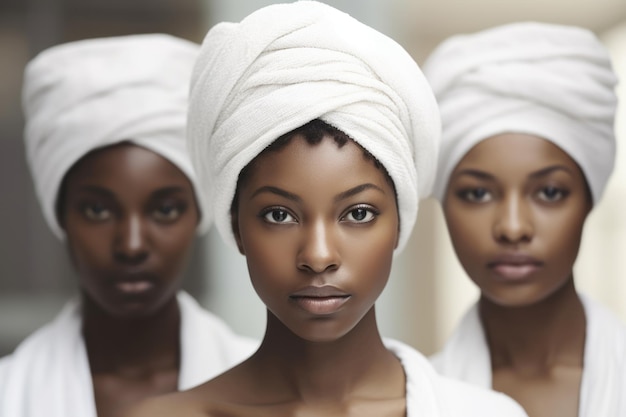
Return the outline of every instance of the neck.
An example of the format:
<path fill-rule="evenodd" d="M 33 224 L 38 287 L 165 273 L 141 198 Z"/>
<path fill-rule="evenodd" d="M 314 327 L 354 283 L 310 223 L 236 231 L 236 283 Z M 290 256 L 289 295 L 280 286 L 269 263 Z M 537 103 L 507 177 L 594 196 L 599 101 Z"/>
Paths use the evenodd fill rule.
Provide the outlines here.
<path fill-rule="evenodd" d="M 303 339 L 294 334 L 273 315 L 268 312 L 268 325 L 262 345 L 253 358 L 258 375 L 271 375 L 276 377 L 277 386 L 293 399 L 308 402 L 342 402 L 351 397 L 379 398 L 383 396 L 391 397 L 399 390 L 404 393 L 404 378 L 396 378 L 403 373 L 399 360 L 385 348 L 377 328 L 373 307 L 349 333 L 335 340 L 326 342 L 312 342 Z"/>
<path fill-rule="evenodd" d="M 556 366 L 563 365 L 582 367 L 586 326 L 585 314 L 582 303 L 575 290 L 572 276 L 565 285 L 547 298 L 529 306 L 517 307 L 505 307 L 495 304 L 484 297 L 480 299 L 480 315 L 485 329 L 490 350 L 493 370 L 505 367 L 513 368 L 526 373 L 544 372 Z"/>
<path fill-rule="evenodd" d="M 167 302 L 162 308 L 150 316 L 137 318 L 115 317 L 104 311 L 86 296 L 83 296 L 83 332 L 92 373 L 144 374 L 165 370 L 178 369 L 180 353 L 180 313 L 176 297 Z"/>

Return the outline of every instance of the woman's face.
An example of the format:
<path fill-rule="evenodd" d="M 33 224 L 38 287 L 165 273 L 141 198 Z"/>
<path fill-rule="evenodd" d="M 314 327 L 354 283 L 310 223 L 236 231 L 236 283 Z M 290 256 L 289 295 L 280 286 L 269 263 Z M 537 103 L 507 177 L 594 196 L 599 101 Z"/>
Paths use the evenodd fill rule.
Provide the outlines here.
<path fill-rule="evenodd" d="M 192 247 L 199 216 L 193 189 L 189 179 L 178 168 L 158 154 L 141 147 L 126 143 L 98 150 L 85 156 L 70 170 L 65 179 L 62 195 L 60 219 L 66 233 L 70 254 L 78 275 L 81 288 L 86 298 L 108 314 L 120 317 L 139 317 L 153 314 L 175 296 Z"/>
<path fill-rule="evenodd" d="M 562 150 L 547 140 L 524 134 L 503 134 L 482 141 L 469 151 L 457 165 L 451 175 L 445 197 L 443 208 L 453 245 L 460 261 L 469 277 L 480 287 L 483 297 L 499 305 L 508 306 L 523 306 L 532 304 L 547 298 L 572 278 L 573 265 L 578 253 L 584 222 L 591 208 L 591 202 L 585 179 L 578 165 Z"/>
<path fill-rule="evenodd" d="M 394 190 L 384 175 L 354 142 L 350 141 L 340 148 L 331 137 L 325 135 L 320 144 L 310 145 L 297 134 L 287 145 L 279 150 L 263 153 L 256 159 L 250 175 L 240 186 L 233 227 L 240 250 L 246 257 L 253 286 L 268 309 L 291 331 L 305 340 L 316 341 L 334 340 L 350 332 L 373 306 L 387 282 L 398 237 L 398 218 Z"/>

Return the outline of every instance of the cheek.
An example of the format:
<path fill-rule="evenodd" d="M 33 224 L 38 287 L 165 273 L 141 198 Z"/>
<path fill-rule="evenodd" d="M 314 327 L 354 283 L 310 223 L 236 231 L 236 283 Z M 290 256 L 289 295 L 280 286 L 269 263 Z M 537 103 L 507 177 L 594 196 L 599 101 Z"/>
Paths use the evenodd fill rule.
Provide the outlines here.
<path fill-rule="evenodd" d="M 158 227 L 153 233 L 156 246 L 160 255 L 164 261 L 163 263 L 165 267 L 177 267 L 182 264 L 186 264 L 187 260 L 191 255 L 191 250 L 195 241 L 195 225 L 181 225 L 181 227 L 167 228 L 163 229 Z"/>
<path fill-rule="evenodd" d="M 342 244 L 342 268 L 347 269 L 354 278 L 356 285 L 361 285 L 365 284 L 372 289 L 372 298 L 376 299 L 387 283 L 391 270 L 394 251 L 397 240 L 397 225 L 391 224 L 387 227 L 380 227 L 373 233 L 369 232 L 367 236 L 362 237 L 355 235 L 345 240 Z"/>
<path fill-rule="evenodd" d="M 356 270 L 354 275 L 357 281 L 357 285 L 366 285 L 364 293 L 372 305 L 375 302 L 383 291 L 387 284 L 391 270 L 392 261 L 393 255 L 384 256 L 382 253 L 377 256 L 372 256 L 362 257 L 360 261 L 356 264 L 358 269 Z"/>
<path fill-rule="evenodd" d="M 288 233 L 264 233 L 260 230 L 256 230 L 257 225 L 249 226 L 242 224 L 240 236 L 252 285 L 260 297 L 264 300 L 266 295 L 281 291 L 276 287 L 281 285 L 281 280 L 287 280 L 296 274 L 295 249 L 298 245 L 291 240 Z"/>
<path fill-rule="evenodd" d="M 298 280 L 295 266 L 285 259 L 277 259 L 269 254 L 266 257 L 261 254 L 253 254 L 253 256 L 246 255 L 246 258 L 250 280 L 252 286 L 259 298 L 268 309 L 278 315 L 280 315 L 276 309 L 280 310 L 282 302 L 288 297 L 290 290 L 297 286 Z"/>
<path fill-rule="evenodd" d="M 545 251 L 546 258 L 552 260 L 553 264 L 562 266 L 571 269 L 577 257 L 580 246 L 586 214 L 579 211 L 571 210 L 564 212 L 538 216 L 537 226 L 537 237 Z"/>
<path fill-rule="evenodd" d="M 484 250 L 483 246 L 491 239 L 491 227 L 488 213 L 474 213 L 455 207 L 446 207 L 444 213 L 449 235 L 455 251 L 460 260 L 464 264 L 473 259 Z"/>
<path fill-rule="evenodd" d="M 104 267 L 111 260 L 110 239 L 106 230 L 88 230 L 67 228 L 66 231 L 68 252 L 73 263 L 79 274 Z"/>

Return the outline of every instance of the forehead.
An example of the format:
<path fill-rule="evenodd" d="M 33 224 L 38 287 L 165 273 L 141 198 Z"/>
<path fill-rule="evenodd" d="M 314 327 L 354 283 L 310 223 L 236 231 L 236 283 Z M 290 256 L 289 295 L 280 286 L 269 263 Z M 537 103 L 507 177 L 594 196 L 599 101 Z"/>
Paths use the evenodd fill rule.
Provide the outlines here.
<path fill-rule="evenodd" d="M 572 171 L 582 174 L 578 165 L 566 152 L 550 141 L 536 136 L 516 133 L 507 133 L 488 138 L 480 142 L 464 155 L 455 168 L 454 173 L 464 169 L 475 169 L 487 172 L 497 177 L 516 175 L 526 176 L 550 166 L 557 165 L 565 167 Z"/>
<path fill-rule="evenodd" d="M 113 190 L 127 191 L 139 193 L 157 188 L 171 186 L 187 187 L 191 188 L 191 184 L 188 178 L 178 167 L 162 156 L 148 149 L 129 143 L 122 143 L 93 151 L 79 160 L 68 173 L 66 177 L 68 189 L 82 184 L 96 185 Z"/>
<path fill-rule="evenodd" d="M 271 181 L 276 185 L 285 184 L 283 186 L 308 188 L 324 182 L 330 193 L 336 184 L 345 187 L 353 183 L 373 182 L 377 185 L 384 184 L 390 188 L 384 173 L 376 166 L 373 160 L 366 157 L 363 149 L 350 140 L 340 147 L 331 136 L 325 135 L 319 144 L 310 144 L 301 135 L 295 135 L 284 147 L 260 154 L 251 165 L 250 175 L 246 183 L 255 186 L 262 186 L 264 182 Z"/>

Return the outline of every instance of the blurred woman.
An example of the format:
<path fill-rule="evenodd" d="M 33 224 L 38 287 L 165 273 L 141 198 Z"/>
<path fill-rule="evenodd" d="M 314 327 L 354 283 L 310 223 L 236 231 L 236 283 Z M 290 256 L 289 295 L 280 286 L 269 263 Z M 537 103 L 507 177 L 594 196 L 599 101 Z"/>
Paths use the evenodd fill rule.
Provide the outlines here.
<path fill-rule="evenodd" d="M 576 291 L 573 272 L 587 215 L 600 199 L 614 165 L 615 151 L 614 120 L 617 102 L 614 90 L 616 82 L 607 51 L 592 33 L 580 28 L 534 23 L 517 23 L 470 35 L 451 38 L 434 51 L 423 67 L 440 103 L 444 129 L 435 194 L 440 199 L 454 248 L 462 267 L 482 292 L 479 301 L 469 310 L 446 346 L 432 360 L 441 373 L 505 393 L 517 400 L 532 417 L 557 415 L 586 417 L 626 415 L 619 401 L 626 395 L 626 329 L 607 309 Z"/>
<path fill-rule="evenodd" d="M 45 218 L 56 237 L 65 241 L 78 281 L 81 296 L 69 302 L 58 317 L 22 342 L 0 365 L 0 414 L 4 417 L 100 417 L 115 416 L 145 397 L 193 387 L 249 356 L 256 344 L 232 333 L 225 323 L 200 307 L 187 293 L 180 291 L 181 281 L 196 235 L 205 232 L 212 221 L 207 203 L 197 183 L 185 145 L 185 132 L 188 83 L 199 46 L 167 35 L 156 34 L 85 40 L 53 47 L 39 54 L 26 68 L 23 95 L 26 124 L 25 139 L 29 165 Z"/>

